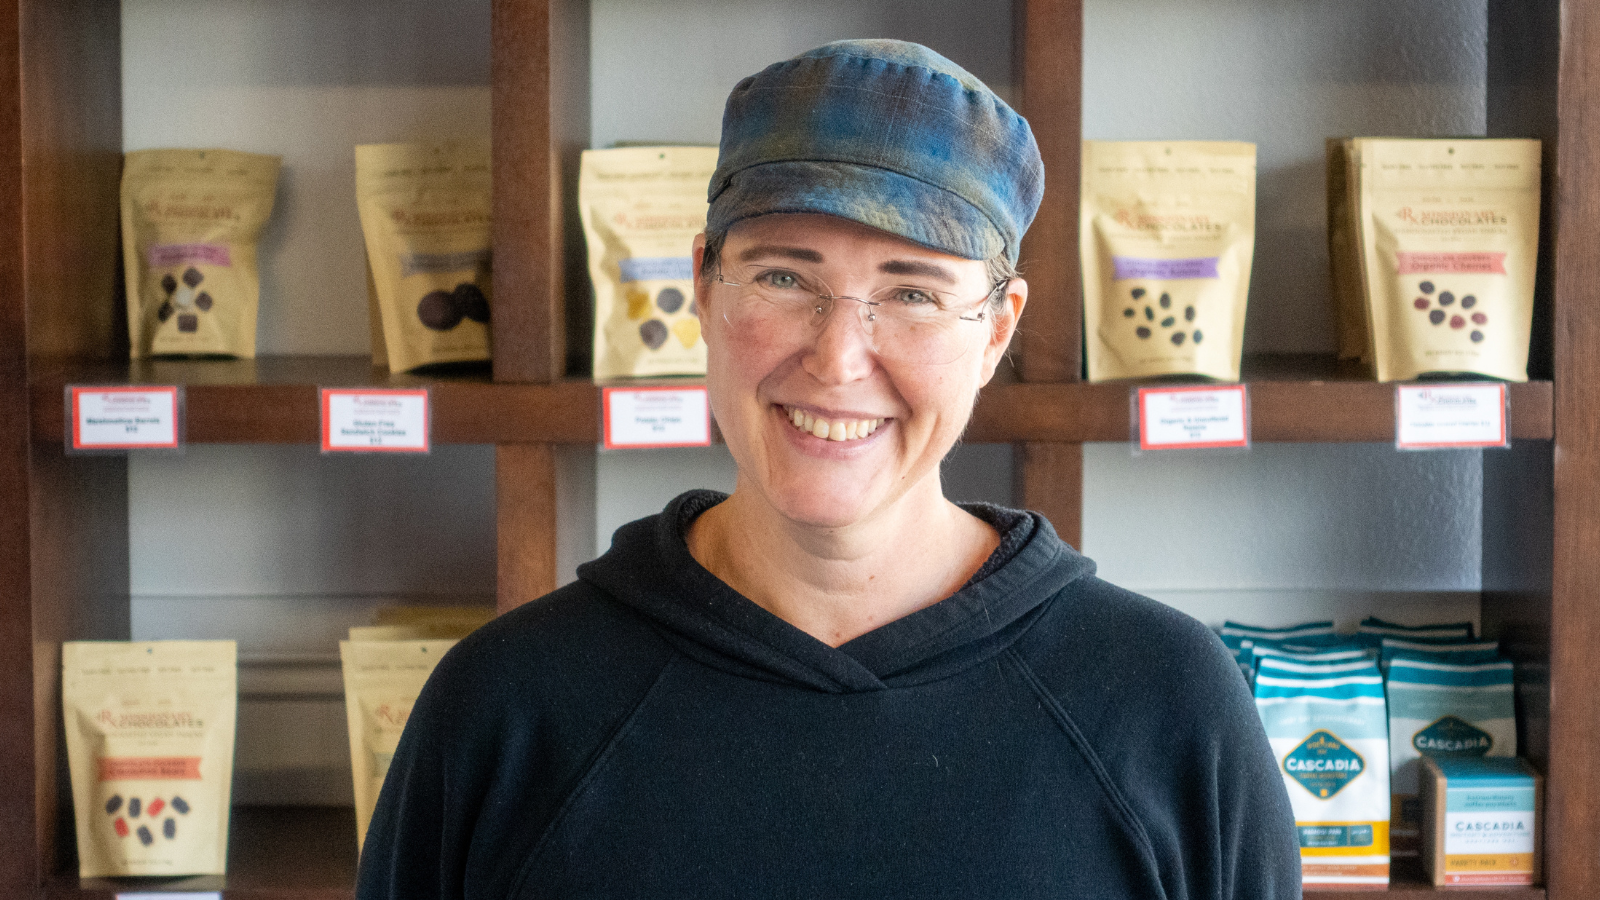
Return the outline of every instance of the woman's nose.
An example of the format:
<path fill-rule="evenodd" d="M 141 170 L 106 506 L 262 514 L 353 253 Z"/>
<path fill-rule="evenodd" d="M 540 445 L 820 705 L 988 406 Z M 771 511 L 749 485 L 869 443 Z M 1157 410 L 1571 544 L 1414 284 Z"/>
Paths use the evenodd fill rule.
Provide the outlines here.
<path fill-rule="evenodd" d="M 823 383 L 845 383 L 867 377 L 876 365 L 872 339 L 866 328 L 866 317 L 872 306 L 848 296 L 842 296 L 819 301 L 827 306 L 822 313 L 822 321 L 815 327 L 815 338 L 805 350 L 802 365 L 807 372 Z"/>

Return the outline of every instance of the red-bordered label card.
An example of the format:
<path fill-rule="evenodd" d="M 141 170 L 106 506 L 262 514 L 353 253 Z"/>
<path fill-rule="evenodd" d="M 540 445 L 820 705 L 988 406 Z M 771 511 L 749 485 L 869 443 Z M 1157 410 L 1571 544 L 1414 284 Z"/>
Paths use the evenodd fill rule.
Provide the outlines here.
<path fill-rule="evenodd" d="M 709 446 L 711 442 L 709 400 L 704 386 L 662 387 L 602 388 L 602 412 L 605 449 L 636 449 L 699 446 Z"/>
<path fill-rule="evenodd" d="M 1139 450 L 1225 448 L 1248 448 L 1250 444 L 1249 409 L 1247 389 L 1244 384 L 1217 387 L 1193 386 L 1139 388 L 1137 394 Z"/>
<path fill-rule="evenodd" d="M 325 389 L 321 389 L 321 448 L 323 452 L 362 452 L 429 453 L 431 404 L 428 389 Z"/>
<path fill-rule="evenodd" d="M 1505 447 L 1509 445 L 1509 392 L 1505 383 L 1404 384 L 1396 386 L 1396 448 L 1406 450 Z"/>
<path fill-rule="evenodd" d="M 179 386 L 110 386 L 70 385 L 66 387 L 67 447 L 68 452 L 114 451 L 140 449 L 177 450 L 182 444 L 182 392 Z"/>

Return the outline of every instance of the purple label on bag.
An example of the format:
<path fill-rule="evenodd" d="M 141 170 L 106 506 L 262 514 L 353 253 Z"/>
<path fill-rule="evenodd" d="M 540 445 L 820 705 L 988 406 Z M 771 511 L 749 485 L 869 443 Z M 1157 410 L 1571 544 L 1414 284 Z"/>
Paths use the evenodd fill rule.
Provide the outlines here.
<path fill-rule="evenodd" d="M 693 278 L 692 269 L 692 261 L 690 257 L 637 257 L 619 260 L 619 265 L 622 282 L 661 280 L 689 280 Z"/>
<path fill-rule="evenodd" d="M 1218 278 L 1218 257 L 1205 258 L 1161 259 L 1113 256 L 1114 280 L 1141 278 L 1165 280 L 1207 278 Z"/>
<path fill-rule="evenodd" d="M 195 262 L 224 267 L 231 267 L 231 255 L 227 246 L 203 243 L 187 243 L 183 244 L 153 245 L 146 251 L 151 268 L 164 268 Z"/>

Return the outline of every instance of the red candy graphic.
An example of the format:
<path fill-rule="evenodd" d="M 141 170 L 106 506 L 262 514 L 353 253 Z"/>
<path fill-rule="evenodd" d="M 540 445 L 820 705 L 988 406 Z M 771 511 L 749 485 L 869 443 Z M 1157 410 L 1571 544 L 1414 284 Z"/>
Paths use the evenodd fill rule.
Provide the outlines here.
<path fill-rule="evenodd" d="M 157 816 L 164 807 L 164 801 L 159 798 L 155 798 L 150 801 L 147 807 L 146 814 L 152 817 Z"/>
<path fill-rule="evenodd" d="M 1419 297 L 1414 300 L 1414 307 L 1419 310 L 1426 310 L 1429 306 L 1429 302 L 1427 298 L 1423 297 Z"/>
<path fill-rule="evenodd" d="M 118 817 L 114 823 L 114 830 L 119 837 L 127 837 L 129 834 L 129 827 L 126 822 L 122 817 Z"/>
<path fill-rule="evenodd" d="M 1459 329 L 1465 326 L 1466 321 L 1461 315 L 1456 315 L 1450 318 L 1450 327 L 1453 329 Z"/>

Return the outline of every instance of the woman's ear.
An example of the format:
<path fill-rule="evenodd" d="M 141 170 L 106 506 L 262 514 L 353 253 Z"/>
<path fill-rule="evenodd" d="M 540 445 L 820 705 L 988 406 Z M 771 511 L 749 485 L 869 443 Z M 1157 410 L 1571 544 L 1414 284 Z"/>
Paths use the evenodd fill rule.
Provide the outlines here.
<path fill-rule="evenodd" d="M 988 384 L 1015 333 L 1020 316 L 1027 302 L 1028 286 L 1024 278 L 1014 277 L 1007 284 L 1002 302 L 994 307 L 990 340 L 985 350 L 982 379 L 983 384 Z"/>

